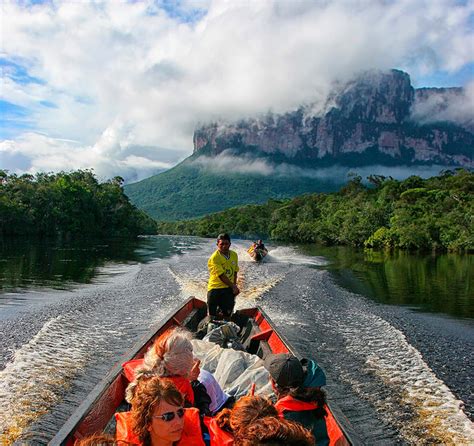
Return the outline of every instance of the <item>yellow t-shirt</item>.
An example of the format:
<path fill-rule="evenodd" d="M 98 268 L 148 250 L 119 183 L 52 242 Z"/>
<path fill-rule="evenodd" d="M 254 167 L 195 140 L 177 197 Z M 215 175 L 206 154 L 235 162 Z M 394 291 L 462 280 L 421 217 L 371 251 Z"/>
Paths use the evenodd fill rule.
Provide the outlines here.
<path fill-rule="evenodd" d="M 208 291 L 214 289 L 229 288 L 219 277 L 220 275 L 225 274 L 229 278 L 232 283 L 234 283 L 234 274 L 239 271 L 237 254 L 233 251 L 229 251 L 229 260 L 217 250 L 211 255 L 208 261 L 208 267 L 210 275 L 208 285 Z"/>

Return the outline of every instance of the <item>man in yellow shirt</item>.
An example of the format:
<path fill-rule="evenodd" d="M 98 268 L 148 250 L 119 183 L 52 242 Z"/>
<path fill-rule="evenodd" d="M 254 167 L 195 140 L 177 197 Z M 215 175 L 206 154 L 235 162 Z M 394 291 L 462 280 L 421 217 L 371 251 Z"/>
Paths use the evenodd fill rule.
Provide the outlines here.
<path fill-rule="evenodd" d="M 237 285 L 238 259 L 237 253 L 230 250 L 231 243 L 229 235 L 225 233 L 219 235 L 217 239 L 217 249 L 211 256 L 208 261 L 209 277 L 207 297 L 208 313 L 211 317 L 216 317 L 219 308 L 226 320 L 231 317 L 235 303 L 235 296 L 241 293 Z"/>

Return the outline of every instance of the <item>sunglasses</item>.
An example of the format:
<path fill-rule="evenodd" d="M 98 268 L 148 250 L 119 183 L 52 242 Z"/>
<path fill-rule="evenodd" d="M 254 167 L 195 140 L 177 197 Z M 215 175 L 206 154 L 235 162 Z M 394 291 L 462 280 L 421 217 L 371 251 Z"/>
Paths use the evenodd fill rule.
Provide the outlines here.
<path fill-rule="evenodd" d="M 178 418 L 182 418 L 183 417 L 185 412 L 184 408 L 180 408 L 175 412 L 167 412 L 161 415 L 154 415 L 153 418 L 161 419 L 162 420 L 166 422 L 170 422 L 174 419 L 177 414 Z"/>

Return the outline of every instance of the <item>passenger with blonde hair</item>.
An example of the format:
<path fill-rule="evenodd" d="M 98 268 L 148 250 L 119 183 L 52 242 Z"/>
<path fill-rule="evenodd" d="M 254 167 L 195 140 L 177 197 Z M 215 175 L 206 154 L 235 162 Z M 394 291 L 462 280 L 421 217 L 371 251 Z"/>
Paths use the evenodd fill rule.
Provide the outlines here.
<path fill-rule="evenodd" d="M 234 446 L 313 446 L 316 444 L 313 436 L 310 431 L 298 423 L 286 420 L 282 418 L 267 417 L 253 423 L 244 429 L 241 429 L 236 435 L 234 441 Z"/>
<path fill-rule="evenodd" d="M 145 375 L 149 376 L 154 375 L 171 379 L 183 394 L 188 405 L 193 406 L 195 402 L 193 389 L 191 381 L 197 379 L 195 369 L 199 367 L 199 363 L 194 359 L 193 352 L 193 347 L 191 342 L 192 334 L 187 330 L 180 327 L 174 327 L 167 330 L 158 337 L 142 359 L 128 361 L 122 365 L 126 376 L 130 382 L 126 392 L 126 400 L 130 403 L 130 394 L 136 384 L 135 380 L 138 376 Z"/>
<path fill-rule="evenodd" d="M 189 375 L 194 364 L 193 347 L 191 341 L 193 337 L 192 333 L 184 328 L 179 327 L 175 327 L 164 332 L 153 344 L 144 357 L 143 369 L 152 370 L 159 376 L 185 376 Z"/>
<path fill-rule="evenodd" d="M 184 400 L 182 393 L 176 387 L 172 381 L 166 378 L 162 378 L 156 376 L 141 376 L 137 378 L 135 387 L 130 391 L 131 412 L 115 413 L 117 422 L 116 437 L 117 441 L 125 441 L 134 445 L 147 446 L 205 446 L 203 439 L 198 408 L 183 408 Z"/>

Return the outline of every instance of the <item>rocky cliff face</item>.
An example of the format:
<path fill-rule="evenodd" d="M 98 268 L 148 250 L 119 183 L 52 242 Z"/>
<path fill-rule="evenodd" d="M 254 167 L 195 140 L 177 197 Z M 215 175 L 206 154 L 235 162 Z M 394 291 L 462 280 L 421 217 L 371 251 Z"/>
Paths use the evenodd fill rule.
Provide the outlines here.
<path fill-rule="evenodd" d="M 453 100 L 462 96 L 462 89 L 413 89 L 408 74 L 397 70 L 386 73 L 370 72 L 335 90 L 328 98 L 324 113 L 316 116 L 311 113 L 312 107 L 307 106 L 283 115 L 268 115 L 263 118 L 245 120 L 235 123 L 216 123 L 196 129 L 194 136 L 194 154 L 216 155 L 227 150 L 237 153 L 250 153 L 256 156 L 267 156 L 283 161 L 316 166 L 335 164 L 352 165 L 391 164 L 440 164 L 450 166 L 474 167 L 474 127 L 471 120 L 453 122 L 449 110 Z"/>

